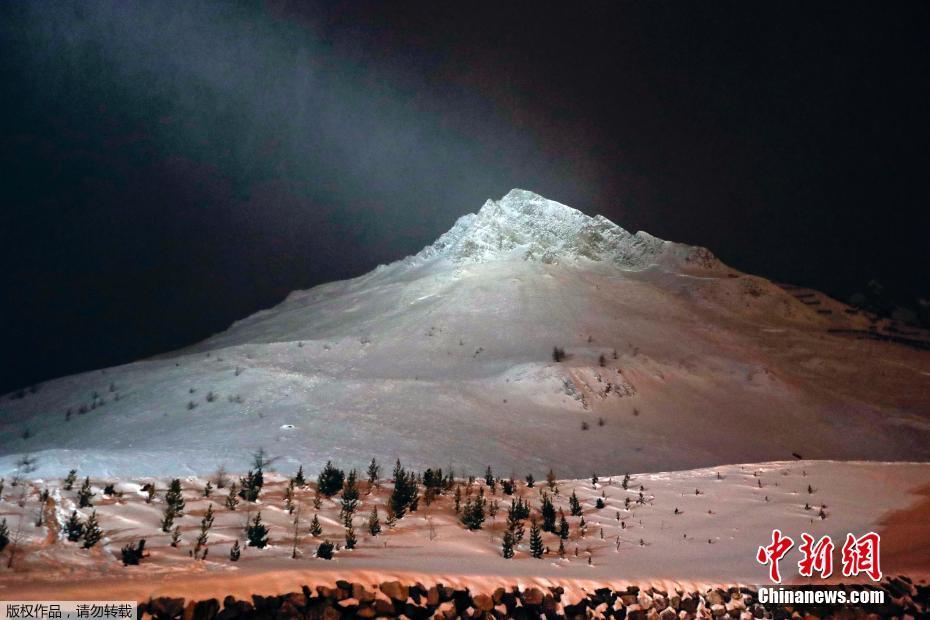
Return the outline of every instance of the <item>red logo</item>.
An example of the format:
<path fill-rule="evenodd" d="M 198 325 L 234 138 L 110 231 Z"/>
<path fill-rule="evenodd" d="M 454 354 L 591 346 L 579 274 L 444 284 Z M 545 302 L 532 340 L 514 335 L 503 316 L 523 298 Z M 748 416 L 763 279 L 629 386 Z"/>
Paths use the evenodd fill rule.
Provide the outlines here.
<path fill-rule="evenodd" d="M 864 574 L 877 583 L 882 577 L 880 566 L 880 535 L 872 531 L 858 538 L 848 533 L 841 551 L 842 573 L 846 578 Z M 833 555 L 835 546 L 830 536 L 825 536 L 815 541 L 814 537 L 807 533 L 802 533 L 799 547 L 802 557 L 798 563 L 799 575 L 805 577 L 813 577 L 815 572 L 825 579 L 833 574 Z M 770 545 L 758 547 L 756 559 L 760 564 L 769 566 L 769 577 L 772 582 L 781 583 L 779 561 L 784 558 L 794 545 L 794 541 L 776 528 L 772 533 L 772 540 Z"/>

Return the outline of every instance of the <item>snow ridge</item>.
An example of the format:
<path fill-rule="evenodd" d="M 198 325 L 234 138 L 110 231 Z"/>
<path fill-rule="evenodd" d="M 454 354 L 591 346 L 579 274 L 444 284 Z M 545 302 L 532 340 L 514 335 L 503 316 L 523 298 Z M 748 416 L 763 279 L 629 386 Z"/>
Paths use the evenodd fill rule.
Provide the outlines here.
<path fill-rule="evenodd" d="M 590 217 L 575 209 L 526 190 L 514 189 L 498 201 L 488 200 L 476 214 L 468 214 L 458 219 L 451 229 L 412 258 L 417 263 L 443 258 L 459 263 L 479 263 L 513 258 L 550 264 L 583 259 L 599 262 L 611 262 L 626 269 L 642 269 L 652 265 L 670 262 L 677 266 L 687 263 L 702 268 L 715 268 L 719 263 L 709 251 L 703 248 L 668 242 L 643 232 L 631 233 L 600 215 Z"/>

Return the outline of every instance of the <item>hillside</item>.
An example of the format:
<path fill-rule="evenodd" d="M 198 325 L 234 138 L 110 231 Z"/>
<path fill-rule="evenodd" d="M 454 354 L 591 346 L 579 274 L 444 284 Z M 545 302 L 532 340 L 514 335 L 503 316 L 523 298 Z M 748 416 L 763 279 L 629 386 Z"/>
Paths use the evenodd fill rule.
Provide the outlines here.
<path fill-rule="evenodd" d="M 584 477 L 593 472 L 647 472 L 792 458 L 793 452 L 809 459 L 928 460 L 930 451 L 930 352 L 893 343 L 848 336 L 869 329 L 869 321 L 823 295 L 816 307 L 774 283 L 729 268 L 704 249 L 661 241 L 518 189 L 459 220 L 450 231 L 419 253 L 358 278 L 294 293 L 280 305 L 237 322 L 230 329 L 188 349 L 117 367 L 62 378 L 0 399 L 0 473 L 13 471 L 24 454 L 36 456 L 36 475 L 58 476 L 75 466 L 84 474 L 138 476 L 203 473 L 222 465 L 243 470 L 252 451 L 262 446 L 286 469 L 299 462 L 313 471 L 329 459 L 361 468 L 373 456 L 386 463 L 398 457 L 417 469 L 432 464 L 478 474 L 490 463 L 497 471 L 542 474 L 552 466 L 561 476 Z M 554 362 L 553 347 L 565 348 L 565 360 Z"/>

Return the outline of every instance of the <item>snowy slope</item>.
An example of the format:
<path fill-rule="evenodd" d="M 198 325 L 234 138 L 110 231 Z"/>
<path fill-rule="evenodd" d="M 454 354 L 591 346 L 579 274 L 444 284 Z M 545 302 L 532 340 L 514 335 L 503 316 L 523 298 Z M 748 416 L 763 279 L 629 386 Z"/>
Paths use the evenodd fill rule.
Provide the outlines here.
<path fill-rule="evenodd" d="M 597 471 L 657 471 L 790 458 L 795 451 L 807 458 L 906 460 L 930 460 L 930 352 L 832 334 L 830 329 L 866 330 L 866 319 L 840 311 L 823 315 L 774 283 L 727 268 L 706 250 L 628 232 L 601 217 L 592 217 L 529 192 L 515 189 L 499 201 L 490 201 L 418 254 L 356 278 L 294 293 L 283 303 L 234 324 L 230 329 L 186 350 L 135 363 L 50 381 L 22 398 L 9 395 L 0 399 L 0 472 L 13 470 L 22 454 L 37 455 L 40 475 L 58 475 L 72 466 L 93 474 L 158 475 L 207 472 L 221 463 L 240 470 L 259 445 L 286 462 L 316 468 L 331 457 L 345 466 L 361 466 L 373 456 L 388 462 L 399 456 L 410 466 L 440 465 L 477 473 L 490 463 L 497 471 L 540 474 L 552 467 L 563 476 L 580 477 Z M 554 346 L 564 347 L 568 359 L 556 364 L 550 355 Z"/>

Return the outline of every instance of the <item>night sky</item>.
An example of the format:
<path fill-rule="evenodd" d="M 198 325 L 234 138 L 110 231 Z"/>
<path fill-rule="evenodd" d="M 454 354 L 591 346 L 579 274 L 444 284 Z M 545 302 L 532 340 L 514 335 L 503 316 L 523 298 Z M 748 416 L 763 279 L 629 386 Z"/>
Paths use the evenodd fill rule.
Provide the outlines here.
<path fill-rule="evenodd" d="M 132 2 L 5 2 L 0 5 L 0 351 L 0 391 L 69 373 L 120 363 L 190 344 L 304 287 L 357 275 L 418 250 L 485 201 L 518 186 L 662 238 L 706 246 L 737 269 L 817 288 L 844 300 L 875 277 L 902 299 L 930 298 L 930 10 L 928 2 L 597 2 L 593 3 L 431 2 L 248 3 Z"/>

